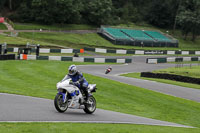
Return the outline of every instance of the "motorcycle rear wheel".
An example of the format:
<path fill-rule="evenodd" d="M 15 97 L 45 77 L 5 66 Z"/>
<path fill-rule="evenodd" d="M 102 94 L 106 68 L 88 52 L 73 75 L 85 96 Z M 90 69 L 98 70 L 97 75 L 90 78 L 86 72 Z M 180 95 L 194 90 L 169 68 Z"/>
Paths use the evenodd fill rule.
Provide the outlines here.
<path fill-rule="evenodd" d="M 55 107 L 57 111 L 61 113 L 65 112 L 68 108 L 68 100 L 67 98 L 65 103 L 63 103 L 63 98 L 61 97 L 64 97 L 60 94 L 58 94 L 55 96 L 54 103 Z"/>
<path fill-rule="evenodd" d="M 90 114 L 94 113 L 94 112 L 96 109 L 96 101 L 94 97 L 93 96 L 89 96 L 88 99 L 88 103 L 85 104 L 85 109 L 83 109 L 85 113 Z"/>

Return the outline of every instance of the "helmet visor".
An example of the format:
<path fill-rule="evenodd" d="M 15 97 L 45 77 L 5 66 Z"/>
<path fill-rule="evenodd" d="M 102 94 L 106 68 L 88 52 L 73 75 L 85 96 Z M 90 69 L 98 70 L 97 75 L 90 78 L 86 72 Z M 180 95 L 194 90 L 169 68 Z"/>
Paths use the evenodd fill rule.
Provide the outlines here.
<path fill-rule="evenodd" d="M 69 74 L 74 74 L 75 70 L 69 70 Z"/>

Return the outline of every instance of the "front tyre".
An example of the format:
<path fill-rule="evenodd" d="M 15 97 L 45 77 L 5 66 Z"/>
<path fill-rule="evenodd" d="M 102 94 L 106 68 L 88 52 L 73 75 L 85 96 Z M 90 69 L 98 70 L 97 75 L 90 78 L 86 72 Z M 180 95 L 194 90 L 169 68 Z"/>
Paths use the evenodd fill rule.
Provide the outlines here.
<path fill-rule="evenodd" d="M 88 114 L 92 114 L 96 109 L 96 101 L 94 97 L 93 96 L 89 96 L 88 99 L 88 101 L 85 105 L 85 107 L 84 112 Z"/>
<path fill-rule="evenodd" d="M 65 103 L 63 103 L 63 96 L 61 94 L 57 94 L 55 97 L 54 102 L 55 107 L 57 111 L 62 113 L 66 111 L 68 107 L 68 100 L 67 98 Z"/>

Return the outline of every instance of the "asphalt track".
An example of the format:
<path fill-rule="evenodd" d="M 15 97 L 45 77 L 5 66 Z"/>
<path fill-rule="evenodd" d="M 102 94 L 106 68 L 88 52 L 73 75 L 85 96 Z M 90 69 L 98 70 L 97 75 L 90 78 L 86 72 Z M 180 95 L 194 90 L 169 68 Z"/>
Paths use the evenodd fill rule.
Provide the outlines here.
<path fill-rule="evenodd" d="M 191 100 L 198 102 L 200 102 L 200 90 L 198 89 L 196 89 L 184 87 L 173 85 L 146 80 L 139 79 L 120 76 L 119 75 L 121 74 L 135 72 L 143 72 L 172 67 L 175 67 L 175 64 L 166 64 L 168 63 L 160 64 L 146 64 L 145 61 L 147 57 L 145 56 L 135 56 L 137 57 L 132 57 L 133 59 L 133 63 L 129 64 L 121 65 L 111 65 L 113 69 L 109 74 L 105 74 L 105 70 L 110 66 L 108 65 L 95 65 L 85 66 L 83 65 L 78 67 L 82 72 L 91 74 L 97 76 L 114 80 L 120 82 L 148 89 L 162 93 L 169 95 L 186 99 Z"/>
<path fill-rule="evenodd" d="M 69 122 L 92 123 L 122 123 L 133 124 L 156 125 L 164 126 L 185 127 L 191 127 L 173 123 L 157 120 L 126 114 L 110 111 L 99 109 L 96 110 L 94 114 L 90 115 L 84 113 L 83 110 L 68 110 L 64 113 L 59 113 L 56 111 L 52 100 L 31 97 L 0 93 L 0 122 Z M 200 102 L 199 97 L 200 99 L 200 90 L 194 89 L 165 84 L 149 81 L 119 76 L 117 75 L 124 73 L 134 72 L 151 71 L 156 69 L 160 69 L 170 67 L 174 67 L 174 64 L 148 64 L 144 63 L 146 57 L 142 57 L 134 57 L 134 63 L 126 65 L 112 65 L 113 71 L 106 75 L 104 74 L 105 70 L 108 65 L 100 65 L 78 66 L 78 67 L 82 72 L 91 74 L 118 81 L 136 86 L 139 86 L 144 88 L 179 97 Z"/>
<path fill-rule="evenodd" d="M 131 115 L 121 113 L 110 111 L 99 109 L 96 110 L 94 114 L 90 115 L 83 112 L 83 110 L 68 110 L 64 113 L 58 113 L 55 109 L 53 102 L 53 100 L 23 96 L 10 94 L 6 94 L 0 93 L 0 122 L 65 122 L 86 123 L 112 123 L 129 124 L 133 124 L 154 125 L 165 126 L 182 127 L 191 128 L 190 126 L 186 126 L 174 123 L 166 122 L 158 120 L 155 120 L 147 118 Z"/>

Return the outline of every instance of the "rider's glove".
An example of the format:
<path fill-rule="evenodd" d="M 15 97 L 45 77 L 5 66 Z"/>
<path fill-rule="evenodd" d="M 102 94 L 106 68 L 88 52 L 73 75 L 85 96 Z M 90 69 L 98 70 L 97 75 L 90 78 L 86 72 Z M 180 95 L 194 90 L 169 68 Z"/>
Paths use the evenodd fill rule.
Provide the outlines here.
<path fill-rule="evenodd" d="M 81 82 L 78 81 L 74 82 L 74 85 L 78 86 L 80 83 Z"/>
<path fill-rule="evenodd" d="M 73 86 L 74 83 L 71 79 L 69 83 L 70 84 L 72 84 Z"/>

